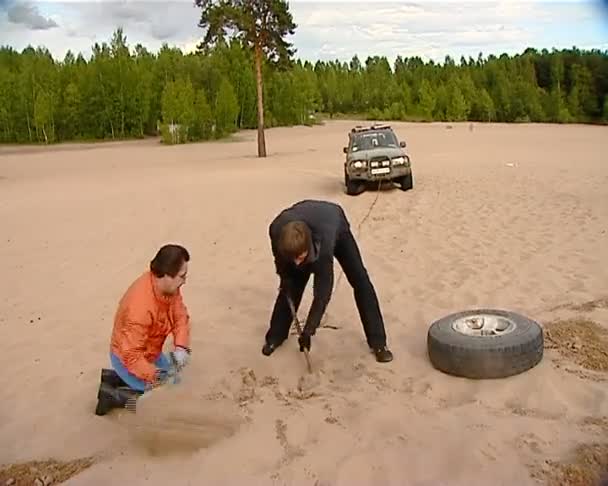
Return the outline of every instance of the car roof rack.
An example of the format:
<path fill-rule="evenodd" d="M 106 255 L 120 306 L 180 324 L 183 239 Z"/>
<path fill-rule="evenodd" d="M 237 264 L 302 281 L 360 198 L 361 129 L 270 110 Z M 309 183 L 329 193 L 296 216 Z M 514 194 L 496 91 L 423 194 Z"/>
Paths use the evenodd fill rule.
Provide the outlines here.
<path fill-rule="evenodd" d="M 391 129 L 391 125 L 389 124 L 373 124 L 369 126 L 367 126 L 357 125 L 351 129 L 351 133 L 355 133 L 359 132 L 370 131 L 386 129 Z"/>

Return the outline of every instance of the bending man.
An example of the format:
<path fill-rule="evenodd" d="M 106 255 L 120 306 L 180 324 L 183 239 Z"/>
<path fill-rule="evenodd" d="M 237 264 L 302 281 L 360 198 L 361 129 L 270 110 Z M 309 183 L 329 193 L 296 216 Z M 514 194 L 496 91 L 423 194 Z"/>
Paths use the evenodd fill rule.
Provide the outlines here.
<path fill-rule="evenodd" d="M 149 387 L 159 384 L 167 375 L 186 365 L 190 354 L 190 327 L 188 311 L 182 299 L 180 288 L 186 281 L 189 257 L 188 251 L 180 245 L 164 245 L 150 263 L 150 269 L 138 277 L 130 286 L 120 300 L 115 317 L 110 346 L 110 358 L 113 370 L 103 369 L 96 411 L 96 415 L 104 415 L 113 408 L 124 406 L 128 398 L 141 394 Z M 174 350 L 169 357 L 162 353 L 164 343 L 169 334 L 173 335 Z"/>
<path fill-rule="evenodd" d="M 356 304 L 368 344 L 379 362 L 390 362 L 394 357 L 386 345 L 386 337 L 383 320 L 375 290 L 365 267 L 345 213 L 339 205 L 325 201 L 303 200 L 282 211 L 270 224 L 269 233 L 277 273 L 280 278 L 280 290 L 274 305 L 270 324 L 262 351 L 267 357 L 288 338 L 289 330 L 293 318 L 286 296 L 291 298 L 296 312 L 299 306 L 310 275 L 314 273 L 313 292 L 313 301 L 299 342 L 301 351 L 311 348 L 311 336 L 314 336 L 331 297 L 334 280 L 333 264 L 336 258 L 353 290 Z"/>

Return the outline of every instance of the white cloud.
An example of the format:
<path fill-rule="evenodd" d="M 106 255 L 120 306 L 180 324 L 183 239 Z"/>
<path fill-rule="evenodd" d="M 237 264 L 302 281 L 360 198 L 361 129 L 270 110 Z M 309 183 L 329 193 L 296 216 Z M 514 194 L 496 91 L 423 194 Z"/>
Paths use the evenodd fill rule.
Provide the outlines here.
<path fill-rule="evenodd" d="M 606 31 L 601 31 L 597 13 L 589 4 L 572 0 L 513 0 L 477 1 L 439 0 L 389 3 L 385 2 L 342 0 L 327 2 L 301 0 L 289 3 L 297 28 L 293 41 L 297 50 L 296 56 L 307 60 L 326 59 L 349 61 L 356 53 L 362 61 L 369 55 L 385 55 L 392 61 L 397 55 L 414 56 L 441 61 L 448 54 L 458 60 L 461 55 L 476 57 L 478 53 L 516 53 L 528 47 L 541 48 L 600 45 L 604 43 Z M 57 57 L 62 58 L 68 49 L 88 55 L 93 42 L 110 41 L 112 33 L 118 26 L 122 26 L 130 46 L 141 43 L 151 50 L 157 50 L 163 42 L 192 51 L 204 33 L 197 25 L 200 13 L 191 0 L 176 0 L 169 2 L 158 0 L 67 0 L 60 2 L 44 0 L 29 4 L 24 0 L 0 0 L 0 44 L 9 44 L 20 50 L 28 45 L 45 45 Z"/>
<path fill-rule="evenodd" d="M 44 30 L 58 27 L 58 25 L 54 19 L 45 17 L 39 13 L 38 8 L 29 2 L 22 2 L 9 5 L 6 13 L 8 22 L 13 24 L 22 25 L 32 30 Z"/>
<path fill-rule="evenodd" d="M 467 1 L 443 0 L 414 3 L 376 3 L 350 2 L 347 8 L 344 3 L 312 4 L 305 1 L 294 4 L 294 11 L 298 13 L 299 29 L 296 33 L 296 45 L 307 45 L 305 57 L 313 60 L 318 53 L 321 58 L 347 60 L 356 53 L 362 59 L 369 55 L 384 54 L 392 60 L 397 56 L 414 56 L 441 61 L 448 54 L 457 59 L 462 55 L 476 57 L 478 53 L 511 53 L 520 52 L 527 47 L 569 47 L 577 43 L 577 31 L 571 27 L 575 21 L 579 30 L 585 29 L 584 22 L 592 24 L 594 12 L 588 4 L 564 1 L 551 2 L 507 0 L 495 1 Z M 547 34 L 545 29 L 553 27 L 557 31 L 556 27 L 561 25 L 561 35 Z M 600 36 L 595 36 L 598 43 L 603 40 Z M 322 49 L 314 50 L 315 45 Z"/>

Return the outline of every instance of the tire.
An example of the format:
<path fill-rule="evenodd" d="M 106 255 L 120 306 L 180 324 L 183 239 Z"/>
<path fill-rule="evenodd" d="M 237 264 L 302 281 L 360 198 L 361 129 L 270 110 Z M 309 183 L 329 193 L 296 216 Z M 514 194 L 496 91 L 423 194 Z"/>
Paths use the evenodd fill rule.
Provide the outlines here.
<path fill-rule="evenodd" d="M 400 187 L 402 191 L 405 191 L 413 189 L 413 175 L 411 172 L 409 175 L 401 177 L 399 180 Z"/>
<path fill-rule="evenodd" d="M 503 378 L 519 374 L 536 366 L 543 359 L 544 345 L 544 338 L 541 326 L 534 321 L 516 313 L 502 310 L 490 309 L 474 309 L 451 314 L 432 323 L 427 333 L 427 349 L 429 358 L 433 367 L 447 374 L 472 379 L 490 379 Z M 485 336 L 465 334 L 454 329 L 453 323 L 465 327 L 461 318 L 470 318 L 478 314 L 488 315 L 505 319 L 511 323 L 507 329 L 512 331 L 501 334 Z"/>
<path fill-rule="evenodd" d="M 349 195 L 358 195 L 362 193 L 363 192 L 362 187 L 362 185 L 351 181 L 347 174 L 345 172 L 345 180 L 346 194 Z"/>

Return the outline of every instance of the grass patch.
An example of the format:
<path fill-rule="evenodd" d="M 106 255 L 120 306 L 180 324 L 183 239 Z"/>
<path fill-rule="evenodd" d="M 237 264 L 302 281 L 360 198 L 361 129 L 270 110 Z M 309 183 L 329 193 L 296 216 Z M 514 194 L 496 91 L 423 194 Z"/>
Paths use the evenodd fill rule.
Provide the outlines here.
<path fill-rule="evenodd" d="M 556 349 L 562 357 L 575 363 L 580 366 L 589 370 L 604 372 L 608 371 L 608 331 L 595 322 L 585 318 L 573 318 L 553 321 L 545 325 L 546 349 Z"/>
<path fill-rule="evenodd" d="M 66 481 L 72 477 L 89 468 L 94 462 L 93 458 L 81 458 L 69 461 L 59 461 L 52 459 L 41 461 L 31 461 L 20 463 L 0 466 L 0 485 L 24 486 L 39 485 L 45 486 L 58 484 Z"/>
<path fill-rule="evenodd" d="M 547 486 L 605 486 L 608 482 L 608 443 L 594 443 L 590 444 L 582 444 L 576 447 L 569 457 L 563 461 L 556 461 L 546 460 L 542 466 L 536 466 L 531 473 L 532 477 L 540 481 Z"/>

